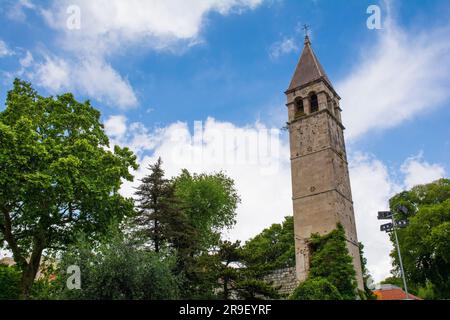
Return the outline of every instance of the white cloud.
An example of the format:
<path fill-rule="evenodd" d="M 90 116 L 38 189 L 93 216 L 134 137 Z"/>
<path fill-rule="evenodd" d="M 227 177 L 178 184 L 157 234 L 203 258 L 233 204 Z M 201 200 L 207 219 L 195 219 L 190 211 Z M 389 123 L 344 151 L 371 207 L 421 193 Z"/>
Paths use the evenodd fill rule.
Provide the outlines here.
<path fill-rule="evenodd" d="M 118 116 L 112 116 L 107 119 L 104 124 L 106 134 L 112 138 L 119 138 L 123 137 L 127 130 L 127 128 L 126 121 L 127 121 L 126 117 L 121 115 L 116 115 Z"/>
<path fill-rule="evenodd" d="M 24 21 L 26 18 L 26 10 L 31 10 L 36 8 L 32 1 L 28 0 L 20 0 L 18 1 L 13 1 L 13 4 L 9 5 L 7 8 L 7 17 L 12 20 L 20 21 Z"/>
<path fill-rule="evenodd" d="M 379 160 L 366 154 L 356 153 L 349 158 L 350 164 L 349 170 L 351 182 L 358 236 L 358 240 L 364 244 L 365 248 L 365 256 L 368 261 L 368 268 L 375 281 L 378 282 L 384 279 L 389 275 L 392 268 L 389 254 L 392 248 L 388 235 L 379 231 L 380 222 L 377 218 L 378 211 L 389 209 L 389 199 L 396 193 L 401 190 L 401 186 L 395 183 L 391 178 L 387 167 Z"/>
<path fill-rule="evenodd" d="M 285 38 L 282 40 L 274 43 L 270 48 L 269 54 L 272 59 L 277 59 L 281 56 L 293 52 L 298 52 L 299 48 L 294 38 Z"/>
<path fill-rule="evenodd" d="M 348 128 L 347 137 L 351 139 L 357 138 L 371 131 L 393 127 L 418 115 L 438 106 L 450 97 L 450 43 L 448 39 L 450 32 L 450 28 L 428 28 L 426 32 L 406 31 L 395 25 L 393 21 L 388 17 L 383 30 L 373 31 L 377 38 L 372 45 L 365 48 L 360 59 L 355 62 L 355 67 L 346 78 L 338 83 L 337 88 L 343 99 L 344 121 Z"/>
<path fill-rule="evenodd" d="M 2 40 L 0 40 L 0 58 L 2 57 L 9 56 L 13 54 L 13 51 L 9 49 L 6 43 Z"/>
<path fill-rule="evenodd" d="M 421 153 L 417 156 L 411 157 L 406 160 L 401 167 L 401 172 L 405 174 L 405 187 L 409 189 L 417 185 L 428 183 L 432 182 L 441 178 L 445 177 L 446 172 L 444 167 L 438 164 L 431 164 L 423 160 L 423 154 Z"/>
<path fill-rule="evenodd" d="M 50 27 L 59 31 L 58 44 L 74 58 L 65 57 L 66 67 L 59 58 L 48 59 L 40 67 L 39 77 L 43 85 L 56 92 L 62 89 L 75 90 L 101 101 L 124 108 L 131 108 L 139 103 L 131 84 L 114 69 L 108 61 L 108 57 L 119 54 L 125 54 L 127 50 L 137 49 L 168 50 L 174 52 L 181 52 L 194 45 L 201 43 L 201 31 L 205 24 L 207 13 L 217 12 L 223 15 L 256 8 L 264 0 L 167 0 L 163 1 L 157 0 L 67 0 L 59 1 L 53 0 L 49 7 L 32 7 L 42 14 Z M 68 13 L 68 8 L 74 5 L 80 7 L 80 29 L 71 30 L 67 26 L 67 21 L 73 12 Z M 41 75 L 50 74 L 50 80 L 44 79 Z M 66 79 L 64 70 L 71 76 Z"/>
<path fill-rule="evenodd" d="M 70 68 L 68 64 L 65 60 L 58 58 L 46 57 L 46 62 L 36 65 L 36 71 L 37 83 L 41 86 L 52 92 L 57 92 L 68 87 L 69 81 L 70 72 Z"/>
<path fill-rule="evenodd" d="M 30 51 L 27 51 L 24 57 L 19 60 L 20 65 L 24 68 L 27 68 L 31 66 L 34 60 L 34 59 Z"/>
<path fill-rule="evenodd" d="M 127 108 L 137 106 L 137 98 L 131 86 L 127 80 L 123 79 L 117 71 L 112 68 L 112 66 L 101 59 L 90 58 L 85 59 L 79 64 L 73 66 L 74 75 L 76 78 L 76 86 L 82 92 L 101 101 L 104 101 L 110 105 L 116 105 L 121 108 Z"/>
<path fill-rule="evenodd" d="M 88 57 L 75 61 L 54 57 L 47 56 L 44 62 L 36 65 L 33 76 L 37 79 L 37 83 L 53 93 L 59 93 L 63 90 L 76 90 L 84 94 L 113 106 L 116 106 L 123 109 L 133 107 L 137 105 L 137 98 L 130 84 L 124 79 L 108 64 L 104 60 L 93 57 Z"/>
<path fill-rule="evenodd" d="M 134 183 L 125 183 L 122 189 L 123 195 L 132 196 L 135 191 L 134 187 L 147 172 L 148 165 L 156 161 L 157 157 L 161 156 L 164 162 L 164 168 L 168 176 L 177 176 L 184 167 L 193 172 L 216 172 L 222 170 L 235 180 L 238 191 L 242 198 L 242 202 L 238 209 L 238 223 L 228 235 L 232 239 L 240 239 L 245 240 L 258 233 L 273 223 L 281 222 L 285 216 L 292 215 L 289 154 L 287 142 L 275 134 L 271 136 L 275 141 L 271 141 L 271 150 L 267 152 L 264 137 L 269 129 L 258 123 L 240 128 L 228 122 L 219 122 L 209 117 L 202 128 L 198 127 L 191 133 L 187 124 L 179 122 L 150 132 L 142 124 L 136 123 L 129 124 L 124 135 L 122 126 L 126 120 L 122 118 L 111 117 L 107 120 L 108 126 L 115 136 L 112 142 L 128 146 L 140 155 L 140 169 L 136 172 Z"/>
<path fill-rule="evenodd" d="M 120 46 L 130 44 L 149 45 L 154 48 L 165 48 L 180 40 L 194 41 L 199 37 L 200 31 L 204 24 L 206 14 L 214 11 L 224 15 L 234 12 L 239 12 L 247 8 L 252 9 L 258 6 L 263 0 L 211 0 L 207 1 L 201 0 L 167 0 L 163 1 L 155 0 L 99 0 L 95 1 L 85 0 L 67 0 L 63 1 L 54 1 L 52 6 L 48 9 L 43 11 L 49 25 L 64 32 L 69 41 L 77 40 L 74 47 L 82 43 L 90 49 L 102 50 L 110 52 Z M 66 21 L 68 17 L 67 8 L 71 5 L 78 5 L 81 10 L 81 29 L 74 32 L 66 28 Z"/>

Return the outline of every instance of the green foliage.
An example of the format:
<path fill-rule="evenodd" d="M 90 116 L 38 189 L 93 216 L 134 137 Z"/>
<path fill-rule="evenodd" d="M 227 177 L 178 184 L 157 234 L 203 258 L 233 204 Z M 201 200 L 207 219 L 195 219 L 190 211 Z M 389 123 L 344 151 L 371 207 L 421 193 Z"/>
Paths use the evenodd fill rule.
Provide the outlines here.
<path fill-rule="evenodd" d="M 241 277 L 241 271 L 238 267 L 242 258 L 242 250 L 239 241 L 232 243 L 228 241 L 221 241 L 219 245 L 219 250 L 217 254 L 217 257 L 220 263 L 218 273 L 219 278 L 219 282 L 222 283 L 222 292 L 224 300 L 228 300 L 231 296 L 232 292 L 236 290 L 236 285 L 239 281 Z"/>
<path fill-rule="evenodd" d="M 189 291 L 185 293 L 184 297 L 190 299 L 242 299 L 246 300 L 265 299 L 269 298 L 276 299 L 280 297 L 276 289 L 269 284 L 263 281 L 243 264 L 242 257 L 242 249 L 239 241 L 232 243 L 228 241 L 221 241 L 215 251 L 200 255 L 187 264 L 186 274 Z M 181 286 L 186 288 L 186 285 Z"/>
<path fill-rule="evenodd" d="M 435 297 L 439 299 L 450 299 L 450 180 L 442 179 L 433 183 L 417 186 L 410 190 L 401 193 L 393 197 L 390 202 L 391 210 L 395 210 L 401 204 L 409 209 L 408 214 L 401 214 L 397 219 L 408 219 L 410 223 L 406 228 L 397 231 L 402 254 L 405 273 L 409 287 L 418 290 L 422 287 L 422 293 L 428 286 L 428 291 L 432 288 Z M 400 276 L 398 256 L 395 248 L 391 254 L 394 261 L 394 275 Z M 394 244 L 395 240 L 391 235 L 391 240 Z"/>
<path fill-rule="evenodd" d="M 336 287 L 344 299 L 354 299 L 356 291 L 356 274 L 353 265 L 352 259 L 348 252 L 346 245 L 345 231 L 342 225 L 339 224 L 337 229 L 324 236 L 316 235 L 312 235 L 310 245 L 312 251 L 310 263 L 310 278 L 321 277 L 326 279 Z"/>
<path fill-rule="evenodd" d="M 64 254 L 58 275 L 59 287 L 56 297 L 60 299 L 116 300 L 146 300 L 175 299 L 179 297 L 178 279 L 171 272 L 174 262 L 169 258 L 157 253 L 140 249 L 134 244 L 125 240 L 120 233 L 114 233 L 107 241 L 94 245 L 82 236 L 77 245 L 72 247 Z M 76 265 L 80 267 L 81 275 L 81 289 L 69 290 L 65 285 L 67 278 L 66 270 L 69 265 Z"/>
<path fill-rule="evenodd" d="M 48 277 L 44 277 L 44 278 L 36 280 L 33 285 L 31 292 L 30 298 L 33 300 L 51 300 L 57 298 L 56 294 L 54 294 L 58 291 L 59 285 L 58 287 L 59 283 L 56 281 L 56 277 L 55 279 L 49 279 Z"/>
<path fill-rule="evenodd" d="M 157 252 L 169 245 L 177 249 L 182 250 L 186 248 L 192 247 L 195 232 L 193 227 L 188 222 L 188 218 L 179 201 L 175 196 L 175 191 L 174 184 L 165 178 L 160 157 L 157 162 L 149 167 L 150 173 L 142 179 L 136 193 L 138 197 L 137 204 L 138 213 L 134 218 L 132 227 L 135 231 L 135 235 L 146 240 L 151 240 L 149 244 Z"/>
<path fill-rule="evenodd" d="M 402 278 L 396 277 L 389 277 L 380 282 L 380 284 L 390 284 L 398 287 L 403 289 L 404 291 L 404 287 Z"/>
<path fill-rule="evenodd" d="M 239 299 L 244 300 L 260 300 L 269 298 L 270 299 L 277 299 L 281 297 L 274 287 L 267 283 L 258 279 L 247 278 L 249 279 L 244 279 L 237 283 L 236 288 L 237 294 Z"/>
<path fill-rule="evenodd" d="M 370 274 L 368 269 L 367 268 L 367 260 L 364 255 L 364 246 L 360 241 L 359 245 L 359 249 L 361 262 L 363 278 L 364 286 L 364 291 L 360 292 L 360 296 L 361 300 L 376 300 L 377 298 L 373 291 L 368 287 L 368 283 L 371 279 L 373 281 Z"/>
<path fill-rule="evenodd" d="M 295 265 L 295 252 L 294 229 L 293 217 L 286 217 L 282 224 L 274 224 L 247 242 L 243 248 L 243 260 L 247 267 L 259 275 L 265 274 L 278 269 L 296 266 Z"/>
<path fill-rule="evenodd" d="M 429 282 L 427 282 L 425 286 L 426 287 L 423 287 L 419 288 L 417 295 L 421 298 L 425 300 L 435 300 L 439 298 L 436 293 L 433 285 Z"/>
<path fill-rule="evenodd" d="M 183 257 L 184 260 L 182 264 L 183 269 L 176 269 L 180 276 L 181 297 L 184 299 L 201 300 L 211 300 L 220 298 L 218 291 L 221 287 L 219 281 L 219 273 L 221 269 L 221 264 L 216 254 L 205 253 L 193 257 L 189 256 Z M 177 260 L 181 260 L 179 256 Z"/>
<path fill-rule="evenodd" d="M 231 297 L 246 300 L 265 299 L 267 298 L 276 299 L 280 297 L 280 296 L 275 288 L 269 284 L 259 279 L 260 277 L 256 276 L 254 272 L 244 265 L 243 260 L 243 251 L 239 241 L 233 243 L 226 241 L 220 243 L 217 257 L 220 262 L 218 271 L 219 281 L 222 285 L 222 298 L 226 300 L 233 298 Z"/>
<path fill-rule="evenodd" d="M 215 295 L 215 291 L 218 285 L 217 280 L 218 260 L 211 256 L 209 252 L 220 244 L 220 232 L 225 228 L 230 228 L 235 222 L 237 204 L 240 200 L 234 185 L 234 181 L 222 173 L 212 174 L 191 174 L 185 169 L 180 176 L 176 177 L 172 182 L 175 189 L 175 196 L 181 205 L 186 218 L 183 222 L 184 228 L 180 229 L 188 236 L 183 238 L 177 238 L 175 244 L 177 251 L 177 269 L 184 277 L 183 292 L 183 298 L 207 299 Z"/>
<path fill-rule="evenodd" d="M 72 94 L 65 94 L 55 97 L 42 97 L 26 82 L 15 80 L 13 89 L 9 91 L 6 100 L 6 109 L 0 113 L 0 238 L 12 252 L 15 260 L 22 271 L 21 289 L 24 299 L 29 296 L 34 277 L 39 268 L 39 264 L 43 251 L 62 250 L 75 241 L 74 235 L 79 232 L 83 232 L 93 239 L 105 231 L 111 220 L 120 220 L 126 215 L 132 212 L 133 203 L 119 194 L 122 179 L 132 180 L 129 168 L 137 169 L 136 158 L 129 149 L 115 146 L 113 152 L 109 148 L 109 141 L 100 122 L 100 112 L 92 107 L 89 102 L 81 103 L 75 100 Z"/>
<path fill-rule="evenodd" d="M 218 244 L 220 237 L 220 231 L 225 228 L 229 228 L 235 224 L 236 208 L 240 200 L 234 185 L 234 181 L 222 173 L 212 174 L 195 174 L 191 175 L 187 170 L 183 170 L 180 176 L 174 179 L 175 191 L 176 196 L 180 200 L 189 219 L 190 224 L 194 226 L 197 232 L 199 247 L 204 249 L 208 249 Z"/>
<path fill-rule="evenodd" d="M 309 276 L 307 280 L 299 285 L 296 291 L 301 292 L 292 297 L 298 296 L 305 300 L 325 299 L 327 298 L 334 299 L 355 300 L 357 292 L 356 276 L 351 257 L 348 252 L 346 245 L 345 231 L 342 225 L 338 224 L 337 228 L 328 234 L 323 236 L 316 234 L 312 235 L 310 241 L 310 265 Z M 337 290 L 338 295 L 335 295 L 333 288 Z"/>
<path fill-rule="evenodd" d="M 318 277 L 310 277 L 305 281 L 298 286 L 295 290 L 290 297 L 291 300 L 343 300 L 343 298 L 336 287 L 328 280 L 326 278 Z"/>
<path fill-rule="evenodd" d="M 20 281 L 20 275 L 21 275 L 20 271 L 17 267 L 13 266 L 8 266 L 0 264 L 0 300 L 17 300 L 20 295 L 19 285 Z"/>

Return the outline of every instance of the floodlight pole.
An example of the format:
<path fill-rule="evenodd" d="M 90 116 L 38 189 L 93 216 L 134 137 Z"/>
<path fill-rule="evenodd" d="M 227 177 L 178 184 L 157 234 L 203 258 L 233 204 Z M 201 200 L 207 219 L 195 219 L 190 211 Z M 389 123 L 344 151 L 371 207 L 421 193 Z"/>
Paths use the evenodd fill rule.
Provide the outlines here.
<path fill-rule="evenodd" d="M 409 300 L 409 296 L 406 279 L 403 266 L 401 253 L 399 243 L 397 234 L 396 229 L 395 216 L 394 218 L 395 213 L 392 214 L 392 219 L 393 229 L 395 237 L 397 249 L 400 265 L 401 272 L 404 286 L 405 291 L 406 295 L 406 300 Z"/>

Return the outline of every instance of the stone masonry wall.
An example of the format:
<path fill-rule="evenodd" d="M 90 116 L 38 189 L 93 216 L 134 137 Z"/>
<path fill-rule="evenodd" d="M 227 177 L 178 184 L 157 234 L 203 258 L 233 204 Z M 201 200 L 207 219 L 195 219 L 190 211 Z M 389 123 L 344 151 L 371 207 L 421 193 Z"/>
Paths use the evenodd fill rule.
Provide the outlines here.
<path fill-rule="evenodd" d="M 279 293 L 283 295 L 290 295 L 294 291 L 298 284 L 298 281 L 296 275 L 296 267 L 291 268 L 279 269 L 268 275 L 263 278 L 264 281 L 271 284 L 274 288 L 277 288 Z"/>

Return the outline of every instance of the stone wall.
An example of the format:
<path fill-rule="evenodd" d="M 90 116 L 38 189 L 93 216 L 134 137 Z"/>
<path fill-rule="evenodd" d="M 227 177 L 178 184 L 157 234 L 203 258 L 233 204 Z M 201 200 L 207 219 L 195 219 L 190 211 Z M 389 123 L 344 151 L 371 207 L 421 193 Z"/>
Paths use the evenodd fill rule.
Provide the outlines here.
<path fill-rule="evenodd" d="M 296 275 L 296 271 L 295 266 L 291 268 L 279 269 L 270 274 L 265 276 L 263 280 L 271 284 L 274 288 L 277 288 L 280 294 L 288 296 L 294 291 L 298 284 L 298 281 Z"/>

